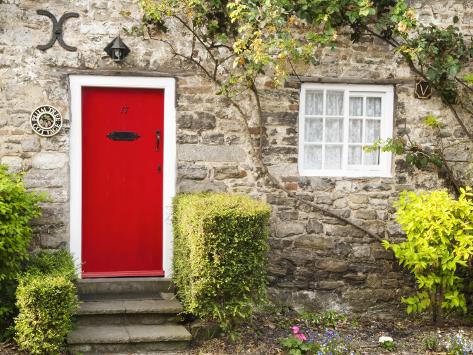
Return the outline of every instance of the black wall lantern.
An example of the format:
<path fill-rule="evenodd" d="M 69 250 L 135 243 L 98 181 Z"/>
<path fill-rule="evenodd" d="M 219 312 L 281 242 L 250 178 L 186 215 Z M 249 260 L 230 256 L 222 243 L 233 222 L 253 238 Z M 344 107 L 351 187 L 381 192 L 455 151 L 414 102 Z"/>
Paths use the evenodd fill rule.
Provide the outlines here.
<path fill-rule="evenodd" d="M 115 38 L 114 38 L 104 49 L 107 54 L 111 57 L 113 61 L 118 62 L 120 62 L 129 54 L 130 50 L 126 44 L 121 40 L 120 36 L 119 36 Z"/>

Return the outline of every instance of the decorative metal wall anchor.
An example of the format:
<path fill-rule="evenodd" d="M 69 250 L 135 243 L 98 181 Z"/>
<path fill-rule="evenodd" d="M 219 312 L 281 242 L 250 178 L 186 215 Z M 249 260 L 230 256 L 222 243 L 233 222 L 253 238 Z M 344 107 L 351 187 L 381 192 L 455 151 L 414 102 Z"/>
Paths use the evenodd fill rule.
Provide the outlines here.
<path fill-rule="evenodd" d="M 416 80 L 415 89 L 415 97 L 418 99 L 430 99 L 432 95 L 432 88 L 429 82 L 422 80 Z"/>
<path fill-rule="evenodd" d="M 34 132 L 41 136 L 48 137 L 54 136 L 56 134 L 61 130 L 63 124 L 63 120 L 61 115 L 57 109 L 51 106 L 47 105 L 37 107 L 31 114 L 30 123 L 32 128 Z"/>
<path fill-rule="evenodd" d="M 37 14 L 48 17 L 52 22 L 53 26 L 51 39 L 47 44 L 43 45 L 38 45 L 37 48 L 44 51 L 52 47 L 57 40 L 60 46 L 69 51 L 76 51 L 77 49 L 76 47 L 70 46 L 65 43 L 63 37 L 63 25 L 66 20 L 70 18 L 78 18 L 80 14 L 72 12 L 64 13 L 60 18 L 58 22 L 56 18 L 50 11 L 44 10 L 37 10 Z"/>

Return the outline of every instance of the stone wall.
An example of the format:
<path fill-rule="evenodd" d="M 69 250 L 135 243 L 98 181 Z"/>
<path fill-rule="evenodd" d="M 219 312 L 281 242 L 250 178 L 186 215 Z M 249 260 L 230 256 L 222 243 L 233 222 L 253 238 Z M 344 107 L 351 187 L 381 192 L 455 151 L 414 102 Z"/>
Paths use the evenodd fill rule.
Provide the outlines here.
<path fill-rule="evenodd" d="M 178 166 L 178 191 L 226 191 L 247 193 L 267 201 L 273 206 L 270 264 L 269 268 L 271 293 L 277 301 L 293 305 L 361 312 L 391 314 L 408 285 L 406 275 L 399 270 L 391 254 L 385 251 L 378 242 L 336 219 L 324 216 L 280 192 L 258 187 L 240 118 L 224 99 L 215 95 L 213 87 L 198 75 L 196 69 L 173 58 L 165 44 L 152 40 L 121 35 L 132 50 L 124 64 L 115 64 L 103 53 L 103 49 L 123 28 L 137 24 L 141 15 L 133 0 L 52 0 L 39 2 L 31 0 L 0 0 L 0 162 L 15 171 L 25 171 L 25 179 L 29 189 L 49 192 L 50 201 L 44 204 L 44 215 L 35 222 L 35 242 L 37 247 L 52 248 L 67 246 L 69 238 L 69 109 L 68 74 L 77 73 L 112 75 L 128 74 L 176 76 L 178 85 L 177 120 Z M 284 89 L 264 89 L 262 95 L 267 138 L 264 157 L 272 172 L 301 197 L 336 211 L 373 231 L 389 238 L 401 238 L 399 227 L 393 221 L 392 203 L 401 191 L 407 189 L 431 189 L 441 187 L 443 182 L 435 173 L 418 173 L 407 167 L 402 158 L 395 158 L 393 178 L 323 178 L 299 176 L 297 169 L 298 114 L 299 88 L 288 84 Z M 430 133 L 420 122 L 429 112 L 439 116 L 447 122 L 453 121 L 437 97 L 423 103 L 413 98 L 413 79 L 408 69 L 382 42 L 370 40 L 355 44 L 340 39 L 338 49 L 321 51 L 321 65 L 297 68 L 306 76 L 320 79 L 390 81 L 396 85 L 395 134 L 408 130 L 413 138 L 420 142 L 429 142 Z M 473 13 L 466 1 L 423 0 L 413 2 L 421 21 L 450 24 L 454 14 L 460 14 L 464 31 L 473 30 Z M 29 124 L 29 116 L 34 107 L 47 103 L 58 108 L 65 119 L 65 128 L 54 138 L 41 138 L 32 133 Z M 50 21 L 35 12 L 40 8 L 52 11 L 57 17 L 68 10 L 78 12 L 81 18 L 67 20 L 65 28 L 66 43 L 78 47 L 78 52 L 67 52 L 57 45 L 45 52 L 36 49 L 36 45 L 46 43 L 50 36 Z M 446 134 L 455 139 L 462 137 L 457 131 L 450 129 Z M 183 48 L 186 43 L 175 38 L 175 44 Z M 464 147 L 465 155 L 469 156 L 468 147 Z M 123 16 L 123 11 L 130 11 L 130 15 Z"/>

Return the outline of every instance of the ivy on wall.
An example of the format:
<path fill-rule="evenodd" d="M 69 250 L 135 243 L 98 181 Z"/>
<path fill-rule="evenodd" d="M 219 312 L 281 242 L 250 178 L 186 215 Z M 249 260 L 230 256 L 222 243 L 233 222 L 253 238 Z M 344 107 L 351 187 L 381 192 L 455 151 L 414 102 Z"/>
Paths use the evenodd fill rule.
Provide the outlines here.
<path fill-rule="evenodd" d="M 473 113 L 473 74 L 466 71 L 473 58 L 473 45 L 458 28 L 459 18 L 455 17 L 452 24 L 445 28 L 417 23 L 415 10 L 410 8 L 406 0 L 161 0 L 140 0 L 145 15 L 141 24 L 130 29 L 131 33 L 138 35 L 145 34 L 151 38 L 166 43 L 174 56 L 194 64 L 216 87 L 219 94 L 225 95 L 240 115 L 251 145 L 251 153 L 259 179 L 268 186 L 282 190 L 288 195 L 327 215 L 340 219 L 363 231 L 374 238 L 382 239 L 362 226 L 316 204 L 298 198 L 295 193 L 286 189 L 277 178 L 271 175 L 264 163 L 262 154 L 265 138 L 258 80 L 263 77 L 272 76 L 275 86 L 281 85 L 289 75 L 298 77 L 295 67 L 298 62 L 317 66 L 319 59 L 317 53 L 321 48 L 336 47 L 340 36 L 345 36 L 347 32 L 353 42 L 357 42 L 366 37 L 377 37 L 404 59 L 416 76 L 428 82 L 451 112 L 456 121 L 455 127 L 446 127 L 441 117 L 427 116 L 423 122 L 432 130 L 433 141 L 426 146 L 415 142 L 408 134 L 374 144 L 386 151 L 405 155 L 407 163 L 419 169 L 438 169 L 446 179 L 446 184 L 456 192 L 467 183 L 454 169 L 453 162 L 447 160 L 445 149 L 449 147 L 442 133 L 445 129 L 461 128 L 463 139 L 460 143 L 473 143 L 472 117 Z M 190 46 L 179 47 L 165 36 L 168 29 L 175 26 L 184 32 Z"/>

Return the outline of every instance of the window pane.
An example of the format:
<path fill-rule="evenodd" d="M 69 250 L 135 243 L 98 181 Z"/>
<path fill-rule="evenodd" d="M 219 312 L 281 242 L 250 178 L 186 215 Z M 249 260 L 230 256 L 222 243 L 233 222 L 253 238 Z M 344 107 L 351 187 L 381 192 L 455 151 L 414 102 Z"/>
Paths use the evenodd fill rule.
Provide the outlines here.
<path fill-rule="evenodd" d="M 316 145 L 305 145 L 304 148 L 304 167 L 307 169 L 321 169 L 322 167 L 322 146 Z"/>
<path fill-rule="evenodd" d="M 339 119 L 327 118 L 325 124 L 325 141 L 328 142 L 332 142 L 339 143 L 343 142 L 343 119 Z"/>
<path fill-rule="evenodd" d="M 325 149 L 325 169 L 341 169 L 342 165 L 342 153 L 343 151 L 342 146 L 326 146 Z"/>
<path fill-rule="evenodd" d="M 380 120 L 373 120 L 367 119 L 366 122 L 366 137 L 365 142 L 368 143 L 373 143 L 380 138 L 380 134 L 381 122 Z"/>
<path fill-rule="evenodd" d="M 350 119 L 349 122 L 349 142 L 352 143 L 362 143 L 363 131 L 363 120 L 361 119 Z"/>
<path fill-rule="evenodd" d="M 380 155 L 380 150 L 378 147 L 377 151 L 366 153 L 368 152 L 364 152 L 364 165 L 379 165 Z"/>
<path fill-rule="evenodd" d="M 350 116 L 363 116 L 363 97 L 350 97 L 349 108 Z"/>
<path fill-rule="evenodd" d="M 342 91 L 327 91 L 326 113 L 327 115 L 332 116 L 342 116 L 343 114 L 343 104 L 344 92 Z"/>
<path fill-rule="evenodd" d="M 381 98 L 377 97 L 369 97 L 366 104 L 367 106 L 367 116 L 370 117 L 381 117 Z"/>
<path fill-rule="evenodd" d="M 323 119 L 321 118 L 306 118 L 305 120 L 304 131 L 304 138 L 305 142 L 322 142 L 323 124 Z"/>
<path fill-rule="evenodd" d="M 348 151 L 348 165 L 361 165 L 362 163 L 362 147 L 360 146 L 349 146 Z"/>
<path fill-rule="evenodd" d="M 323 115 L 323 91 L 307 91 L 306 95 L 305 110 L 306 115 Z"/>

